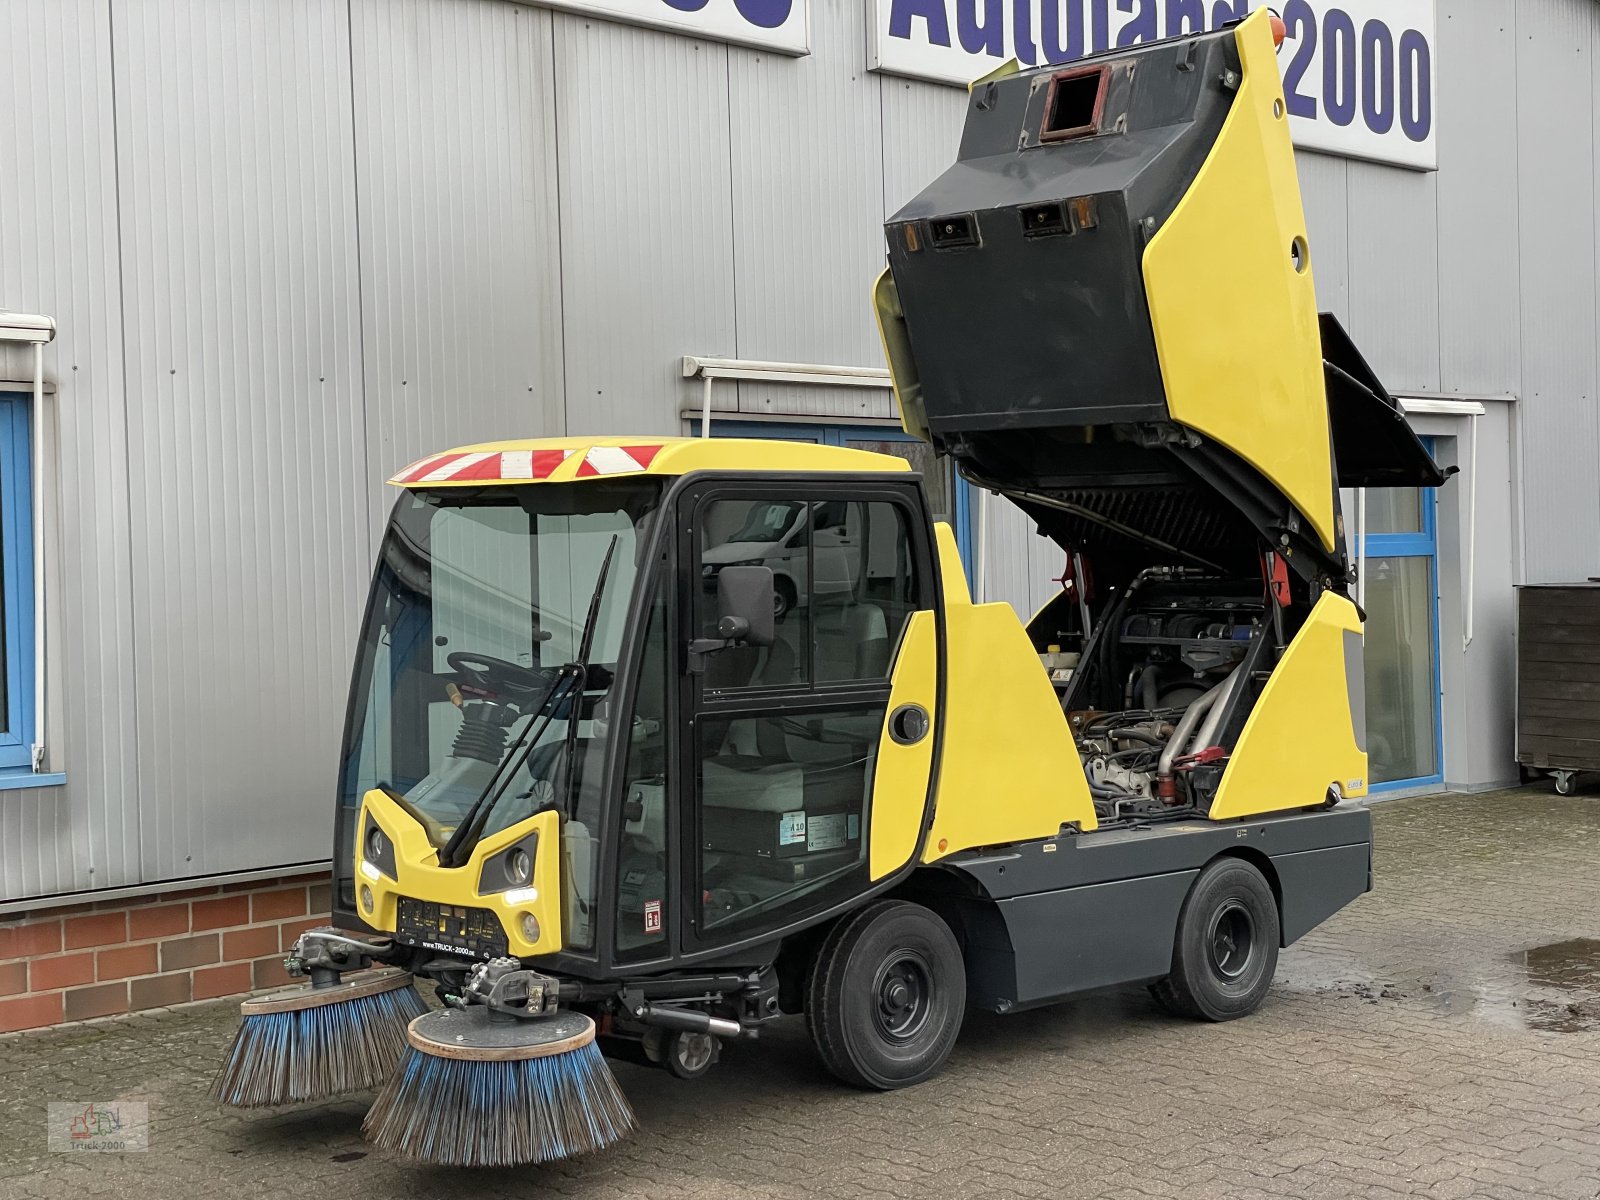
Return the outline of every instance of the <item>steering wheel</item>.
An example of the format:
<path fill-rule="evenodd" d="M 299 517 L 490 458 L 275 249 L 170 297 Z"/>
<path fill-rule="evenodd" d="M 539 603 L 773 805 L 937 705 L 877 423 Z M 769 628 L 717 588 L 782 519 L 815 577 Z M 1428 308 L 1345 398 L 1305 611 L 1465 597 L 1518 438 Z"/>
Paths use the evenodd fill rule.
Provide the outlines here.
<path fill-rule="evenodd" d="M 446 663 L 473 687 L 492 696 L 502 693 L 521 694 L 545 690 L 553 681 L 558 673 L 549 670 L 525 666 L 478 652 L 458 651 L 447 654 Z"/>

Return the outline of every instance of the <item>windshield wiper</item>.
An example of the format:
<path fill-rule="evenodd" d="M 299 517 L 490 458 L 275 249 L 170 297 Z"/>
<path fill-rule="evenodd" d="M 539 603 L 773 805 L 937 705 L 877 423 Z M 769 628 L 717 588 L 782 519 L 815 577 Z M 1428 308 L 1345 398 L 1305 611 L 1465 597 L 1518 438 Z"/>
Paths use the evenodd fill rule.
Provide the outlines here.
<path fill-rule="evenodd" d="M 618 535 L 613 535 L 601 565 L 581 636 L 576 660 L 564 666 L 530 718 L 524 732 L 501 762 L 449 840 L 439 852 L 439 865 L 446 868 L 464 865 L 482 835 L 492 812 L 554 718 L 560 699 L 571 697 L 567 745 L 568 760 L 566 786 L 571 789 L 571 756 L 576 739 L 577 721 L 589 673 L 589 661 L 600 605 L 612 558 L 618 542 Z"/>

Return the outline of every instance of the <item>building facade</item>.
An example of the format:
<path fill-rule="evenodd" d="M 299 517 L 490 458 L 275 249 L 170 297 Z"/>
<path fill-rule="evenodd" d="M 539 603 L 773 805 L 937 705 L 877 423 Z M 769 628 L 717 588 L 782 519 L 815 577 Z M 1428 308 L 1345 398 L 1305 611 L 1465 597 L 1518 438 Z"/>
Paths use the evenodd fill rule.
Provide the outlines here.
<path fill-rule="evenodd" d="M 317 906 L 353 639 L 395 468 L 451 444 L 508 436 L 694 432 L 709 394 L 713 430 L 878 444 L 925 467 L 983 593 L 1028 611 L 1049 594 L 1059 553 L 1002 500 L 976 498 L 898 430 L 866 293 L 883 263 L 881 221 L 953 160 L 967 94 L 949 81 L 1003 53 L 1049 58 L 1043 7 L 989 0 L 571 0 L 7 0 L 0 57 L 0 307 L 52 316 L 58 333 L 43 353 L 43 420 L 31 422 L 32 347 L 0 345 L 0 465 L 3 478 L 7 693 L 16 716 L 0 760 L 0 991 L 8 956 L 98 953 L 118 938 L 152 946 L 153 977 L 253 960 L 273 979 L 265 940 L 226 937 L 257 925 L 254 896 L 301 893 L 259 905 L 283 937 Z M 1389 53 L 1345 82 L 1338 57 L 1286 61 L 1314 110 L 1355 112 L 1383 137 L 1297 130 L 1317 289 L 1457 477 L 1437 495 L 1345 497 L 1347 525 L 1361 512 L 1376 776 L 1401 786 L 1480 788 L 1513 779 L 1513 584 L 1600 574 L 1595 137 L 1600 5 L 1571 0 L 1418 0 L 1388 35 L 1330 5 L 1287 5 L 1292 35 Z M 1158 34 L 1251 5 L 1151 0 L 1131 16 L 1086 0 L 1054 35 L 1093 50 L 1147 10 Z M 45 1000 L 0 1030 L 139 1003 L 91 963 L 94 1003 Z M 239 989 L 241 972 L 143 992 L 164 1002 Z M 28 602 L 36 509 L 44 589 L 32 622 Z M 1379 96 L 1396 76 L 1400 107 L 1390 124 Z M 695 374 L 685 356 L 742 363 Z M 162 936 L 201 943 L 167 956 Z"/>

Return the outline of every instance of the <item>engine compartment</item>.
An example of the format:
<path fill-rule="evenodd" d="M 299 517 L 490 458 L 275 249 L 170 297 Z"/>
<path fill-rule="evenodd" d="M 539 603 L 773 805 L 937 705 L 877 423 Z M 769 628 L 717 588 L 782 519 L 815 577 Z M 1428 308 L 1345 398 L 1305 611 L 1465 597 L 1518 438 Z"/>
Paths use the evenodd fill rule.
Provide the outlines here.
<path fill-rule="evenodd" d="M 1080 556 L 1070 556 L 1062 592 L 1035 617 L 1028 630 L 1059 693 L 1101 825 L 1178 818 L 1208 810 L 1232 750 L 1288 637 L 1287 581 L 1274 588 L 1270 560 L 1262 577 L 1248 579 L 1179 566 L 1146 566 L 1123 587 L 1107 588 L 1105 597 L 1096 597 L 1089 566 Z"/>

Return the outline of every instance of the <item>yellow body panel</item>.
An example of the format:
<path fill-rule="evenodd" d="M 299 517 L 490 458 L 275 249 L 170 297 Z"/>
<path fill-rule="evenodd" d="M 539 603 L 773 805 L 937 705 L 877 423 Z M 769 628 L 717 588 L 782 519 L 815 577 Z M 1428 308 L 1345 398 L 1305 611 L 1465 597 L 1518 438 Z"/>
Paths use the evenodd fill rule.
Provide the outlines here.
<path fill-rule="evenodd" d="M 579 437 L 501 441 L 459 447 L 424 458 L 397 473 L 389 482 L 397 486 L 458 487 L 568 481 L 587 478 L 604 479 L 630 475 L 675 476 L 697 471 L 736 471 L 756 474 L 785 472 L 898 473 L 912 469 L 903 458 L 859 450 L 797 441 L 730 438 L 672 438 L 642 435 L 638 436 Z M 432 462 L 444 463 L 454 455 L 536 454 L 553 451 L 565 457 L 541 478 L 505 477 L 411 481 L 406 478 Z M 591 450 L 643 448 L 654 451 L 647 464 L 639 469 L 617 469 L 614 455 L 601 473 L 581 473 Z"/>
<path fill-rule="evenodd" d="M 365 869 L 359 837 L 354 868 L 357 888 L 370 887 L 374 900 L 371 912 L 357 902 L 364 920 L 375 929 L 393 933 L 397 923 L 397 903 L 400 896 L 446 905 L 489 909 L 498 916 L 507 934 L 509 953 L 519 959 L 555 953 L 562 948 L 559 813 L 544 811 L 481 840 L 468 863 L 459 868 L 441 868 L 437 862 L 438 852 L 422 826 L 382 791 L 366 792 L 362 807 L 394 842 L 398 880 L 392 880 Z M 532 886 L 515 892 L 480 895 L 477 889 L 485 860 L 524 839 L 531 831 L 538 834 Z M 522 936 L 521 915 L 530 912 L 539 922 L 540 937 L 533 943 Z M 364 829 L 364 816 L 358 816 L 357 830 Z"/>
<path fill-rule="evenodd" d="M 1143 278 L 1171 417 L 1232 449 L 1269 479 L 1307 519 L 1327 551 L 1336 548 L 1331 456 L 1317 308 L 1293 150 L 1285 113 L 1282 83 L 1266 12 L 1259 9 L 1236 30 L 1244 77 L 1221 131 L 1198 176 L 1143 254 Z M 1291 247 L 1302 247 L 1302 271 L 1292 265 Z"/>
<path fill-rule="evenodd" d="M 932 441 L 921 397 L 921 385 L 897 288 L 890 269 L 885 268 L 874 284 L 873 301 L 881 343 L 890 374 L 891 389 L 905 432 L 924 441 Z"/>
<path fill-rule="evenodd" d="M 916 743 L 907 746 L 893 740 L 887 720 L 880 739 L 874 773 L 870 819 L 869 874 L 873 882 L 883 878 L 906 864 L 913 856 L 922 827 L 935 741 L 932 729 Z M 931 723 L 937 722 L 938 659 L 936 613 L 920 610 L 910 615 L 900 642 L 891 677 L 891 692 L 888 709 L 891 715 L 903 705 L 917 704 L 927 711 Z"/>
<path fill-rule="evenodd" d="M 1324 593 L 1274 669 L 1233 750 L 1208 816 L 1215 821 L 1322 804 L 1331 786 L 1349 799 L 1367 794 L 1367 755 L 1361 748 L 1354 724 L 1351 686 L 1359 686 L 1361 662 L 1346 662 L 1348 634 L 1360 639 L 1361 623 L 1355 606 L 1348 598 L 1330 592 Z"/>
<path fill-rule="evenodd" d="M 1051 837 L 1069 822 L 1085 832 L 1098 828 L 1092 802 L 1065 714 L 1015 611 L 1006 603 L 972 605 L 952 533 L 945 523 L 935 525 L 944 590 L 947 643 L 945 709 L 934 816 L 922 857 L 928 863 L 974 847 Z"/>

